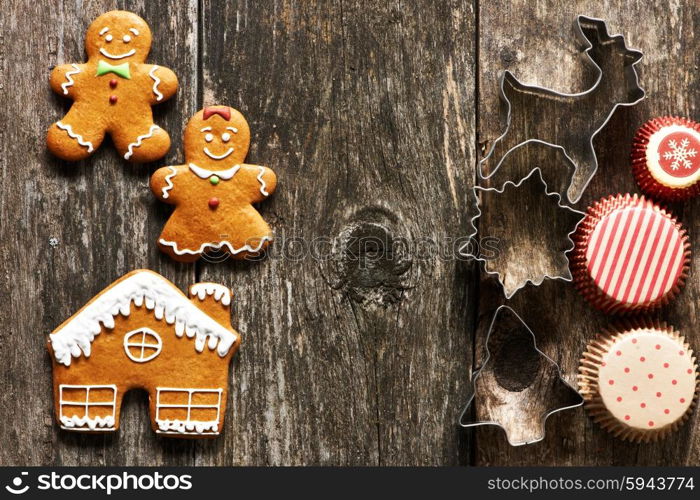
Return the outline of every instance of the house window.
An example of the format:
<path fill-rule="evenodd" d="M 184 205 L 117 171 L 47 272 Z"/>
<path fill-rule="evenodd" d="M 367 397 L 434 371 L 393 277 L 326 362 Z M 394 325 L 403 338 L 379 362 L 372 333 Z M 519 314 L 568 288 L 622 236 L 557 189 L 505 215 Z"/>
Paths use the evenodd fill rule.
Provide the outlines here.
<path fill-rule="evenodd" d="M 127 333 L 124 338 L 124 348 L 127 355 L 132 361 L 139 363 L 147 362 L 155 358 L 162 351 L 162 341 L 159 335 L 154 331 L 149 328 L 141 328 Z"/>
<path fill-rule="evenodd" d="M 117 390 L 116 385 L 76 385 L 60 384 L 59 389 L 59 402 L 61 427 L 65 429 L 77 429 L 91 431 L 109 431 L 114 430 L 115 421 L 116 399 Z"/>
<path fill-rule="evenodd" d="M 219 435 L 219 423 L 223 389 L 217 388 L 175 388 L 157 387 L 156 404 L 156 413 L 155 417 L 158 428 L 157 433 L 166 434 L 206 434 Z"/>

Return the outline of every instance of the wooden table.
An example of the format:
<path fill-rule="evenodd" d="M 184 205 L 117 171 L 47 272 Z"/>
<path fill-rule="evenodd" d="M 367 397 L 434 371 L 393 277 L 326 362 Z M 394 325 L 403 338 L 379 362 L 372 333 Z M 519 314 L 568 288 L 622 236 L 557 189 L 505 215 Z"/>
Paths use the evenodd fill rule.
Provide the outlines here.
<path fill-rule="evenodd" d="M 604 433 L 579 409 L 551 417 L 544 442 L 512 449 L 499 429 L 461 430 L 456 425 L 474 360 L 482 357 L 485 328 L 503 297 L 499 286 L 472 262 L 436 256 L 436 250 L 468 232 L 469 204 L 478 159 L 501 130 L 496 77 L 508 68 L 522 81 L 578 92 L 592 84 L 595 74 L 580 55 L 573 24 L 577 13 L 603 18 L 646 56 L 638 68 L 647 99 L 633 108 L 620 108 L 594 142 L 601 167 L 577 208 L 613 192 L 638 192 L 629 167 L 628 153 L 636 126 L 656 115 L 677 114 L 699 119 L 699 8 L 696 0 L 673 2 L 637 0 L 579 1 L 382 1 L 111 1 L 5 0 L 0 24 L 2 146 L 0 183 L 1 327 L 0 464 L 50 465 L 245 465 L 317 464 L 340 465 L 580 465 L 675 465 L 700 463 L 700 435 L 697 414 L 673 437 L 654 445 L 625 444 Z M 49 358 L 45 348 L 46 335 L 114 279 L 135 268 L 151 268 L 183 287 L 202 279 L 223 283 L 235 289 L 234 322 L 245 337 L 234 363 L 225 435 L 211 442 L 158 439 L 150 430 L 145 393 L 128 394 L 123 408 L 121 429 L 115 436 L 82 436 L 59 431 L 53 421 Z M 259 207 L 279 238 L 263 262 L 176 264 L 160 253 L 154 244 L 171 208 L 155 200 L 147 186 L 149 176 L 158 166 L 183 163 L 181 134 L 186 120 L 205 104 L 230 104 L 245 113 L 253 132 L 249 162 L 270 165 L 281 179 L 276 194 Z M 84 61 L 83 42 L 87 26 L 98 14 L 122 7 L 142 14 L 155 32 L 150 61 L 174 68 L 182 85 L 175 99 L 156 108 L 156 121 L 172 134 L 173 148 L 160 163 L 143 166 L 126 164 L 107 143 L 88 161 L 68 165 L 48 155 L 44 143 L 46 130 L 69 106 L 67 101 L 51 93 L 46 79 L 53 64 Z M 610 319 L 591 310 L 569 283 L 548 281 L 539 288 L 528 287 L 509 301 L 537 333 L 540 347 L 560 364 L 572 383 L 583 346 Z M 695 269 L 680 298 L 657 315 L 684 332 L 697 351 L 700 284 Z M 352 236 L 386 241 L 439 242 L 419 253 L 397 250 L 393 258 L 381 257 L 382 248 L 346 248 Z M 320 261 L 296 251 L 295 241 L 328 238 L 331 260 Z M 698 199 L 672 208 L 691 231 L 691 244 L 698 247 Z M 553 161 L 527 149 L 522 164 Z"/>

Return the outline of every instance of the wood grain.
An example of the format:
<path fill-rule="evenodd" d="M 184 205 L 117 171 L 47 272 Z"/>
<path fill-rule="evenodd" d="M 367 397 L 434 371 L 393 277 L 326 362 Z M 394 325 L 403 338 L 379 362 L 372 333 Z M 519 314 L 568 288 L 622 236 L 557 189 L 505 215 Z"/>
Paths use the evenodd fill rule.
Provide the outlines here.
<path fill-rule="evenodd" d="M 604 18 L 645 54 L 640 76 L 649 98 L 635 108 L 619 110 L 594 142 L 601 167 L 577 209 L 606 194 L 637 190 L 628 166 L 629 143 L 637 126 L 653 115 L 673 113 L 697 119 L 698 15 L 691 0 L 669 6 L 660 1 L 504 2 L 330 0 L 326 2 L 185 0 L 5 1 L 0 22 L 0 119 L 0 236 L 0 291 L 6 299 L 0 313 L 4 326 L 0 331 L 0 421 L 0 465 L 457 465 L 698 464 L 700 455 L 696 416 L 674 438 L 653 446 L 625 445 L 602 432 L 579 410 L 552 416 L 543 443 L 512 449 L 498 430 L 463 431 L 456 428 L 474 355 L 480 355 L 486 326 L 503 298 L 500 288 L 473 263 L 454 259 L 455 239 L 468 234 L 475 167 L 483 149 L 500 133 L 497 75 L 508 68 L 520 79 L 574 92 L 593 82 L 578 53 L 572 21 L 578 12 Z M 122 413 L 122 428 L 116 436 L 79 436 L 59 431 L 52 418 L 50 364 L 45 348 L 46 334 L 117 277 L 140 267 L 156 270 L 183 288 L 198 280 L 218 281 L 235 289 L 233 323 L 243 334 L 243 344 L 233 363 L 226 434 L 208 442 L 161 439 L 150 431 L 145 393 L 128 394 Z M 170 209 L 153 198 L 146 183 L 154 168 L 183 161 L 181 134 L 187 119 L 205 104 L 231 104 L 245 114 L 253 131 L 249 162 L 271 166 L 281 180 L 275 195 L 258 207 L 278 237 L 262 261 L 176 264 L 158 252 L 155 242 Z M 48 155 L 44 145 L 45 129 L 68 109 L 68 102 L 52 94 L 47 83 L 50 66 L 84 60 L 83 43 L 86 28 L 99 13 L 120 7 L 142 14 L 155 32 L 150 60 L 174 69 L 181 83 L 176 98 L 155 108 L 156 122 L 170 132 L 174 147 L 159 164 L 132 167 L 121 160 L 108 143 L 85 163 L 65 164 Z M 538 335 L 538 346 L 560 363 L 571 383 L 586 340 L 610 320 L 590 309 L 569 284 L 546 281 L 538 290 L 528 286 L 509 302 Z M 658 315 L 682 330 L 697 349 L 697 311 L 700 286 L 693 273 L 680 298 Z M 513 158 L 514 172 L 538 163 L 553 178 L 560 160 L 534 147 Z M 689 227 L 693 246 L 700 243 L 692 225 L 699 212 L 698 199 L 672 208 Z M 321 255 L 309 255 L 312 242 Z"/>
<path fill-rule="evenodd" d="M 2 418 L 13 425 L 2 425 L 0 436 L 7 445 L 0 454 L 0 464 L 110 465 L 121 464 L 193 463 L 193 444 L 153 439 L 149 425 L 145 393 L 127 394 L 122 413 L 123 433 L 105 437 L 72 434 L 58 431 L 50 411 L 50 363 L 45 347 L 46 335 L 112 281 L 130 270 L 150 267 L 185 287 L 194 279 L 193 269 L 175 264 L 160 256 L 154 244 L 166 213 L 149 193 L 147 180 L 156 165 L 131 165 L 121 160 L 108 140 L 90 160 L 73 164 L 61 162 L 45 151 L 46 128 L 64 114 L 70 102 L 53 94 L 47 84 L 48 72 L 54 64 L 84 61 L 84 36 L 89 23 L 101 13 L 117 8 L 128 8 L 150 21 L 154 42 L 149 60 L 173 68 L 182 86 L 172 100 L 154 108 L 155 121 L 171 133 L 174 146 L 163 161 L 171 163 L 180 156 L 181 133 L 185 118 L 194 112 L 196 103 L 197 17 L 196 2 L 91 2 L 83 6 L 77 2 L 38 2 L 10 1 L 3 19 L 3 123 L 12 123 L 2 135 L 3 162 L 1 202 L 3 246 L 3 290 L 8 300 L 1 313 L 8 326 L 1 333 L 3 368 Z M 168 23 L 155 22 L 167 12 Z"/>
<path fill-rule="evenodd" d="M 263 163 L 275 170 L 280 180 L 278 192 L 259 209 L 274 225 L 278 237 L 266 262 L 202 265 L 201 278 L 226 282 L 237 292 L 236 308 L 244 345 L 234 367 L 233 427 L 224 439 L 235 464 L 338 464 L 342 465 L 447 464 L 466 459 L 454 422 L 462 399 L 470 352 L 469 330 L 474 301 L 467 288 L 468 266 L 453 260 L 440 260 L 432 252 L 422 259 L 382 251 L 395 248 L 397 238 L 442 240 L 460 235 L 467 221 L 465 207 L 474 165 L 474 12 L 461 2 L 331 2 L 318 7 L 309 2 L 277 1 L 273 14 L 266 3 L 232 2 L 224 8 L 213 3 L 203 11 L 203 36 L 204 104 L 231 104 L 247 115 L 253 133 L 250 161 Z M 289 258 L 294 237 L 308 243 L 326 238 L 336 243 L 331 262 Z M 366 242 L 348 249 L 348 238 Z"/>
<path fill-rule="evenodd" d="M 497 77 L 502 70 L 510 69 L 520 81 L 546 86 L 564 92 L 583 91 L 591 85 L 595 75 L 580 57 L 573 24 L 577 13 L 607 20 L 610 33 L 625 34 L 628 47 L 642 50 L 646 56 L 639 65 L 641 86 L 647 91 L 647 98 L 635 107 L 619 109 L 594 141 L 600 168 L 576 208 L 583 210 L 592 202 L 607 195 L 626 192 L 639 193 L 630 169 L 629 152 L 634 131 L 645 121 L 657 115 L 676 114 L 697 119 L 698 82 L 694 75 L 698 65 L 698 45 L 691 34 L 698 29 L 697 3 L 692 0 L 683 1 L 671 9 L 663 2 L 612 1 L 598 2 L 579 1 L 563 4 L 553 1 L 480 2 L 479 14 L 479 95 L 479 142 L 485 147 L 502 132 L 496 110 L 502 108 L 498 100 Z M 697 465 L 700 461 L 700 441 L 697 429 L 697 415 L 672 438 L 653 445 L 632 445 L 616 440 L 599 428 L 580 410 L 563 412 L 550 419 L 545 440 L 533 446 L 510 448 L 497 430 L 478 431 L 475 441 L 475 465 Z M 560 362 L 567 381 L 574 383 L 579 359 L 587 341 L 612 320 L 592 310 L 568 283 L 550 281 L 535 289 L 530 286 L 517 294 L 510 303 L 536 333 L 539 348 Z M 700 290 L 698 280 L 691 277 L 678 300 L 655 315 L 680 329 L 697 351 L 699 339 L 697 328 L 697 306 Z M 515 177 L 539 164 L 555 185 L 569 174 L 558 157 L 540 148 L 527 148 L 514 155 L 509 168 Z M 481 345 L 492 312 L 502 300 L 500 290 L 492 279 L 484 279 L 480 290 L 479 323 L 477 339 Z M 690 230 L 691 245 L 698 246 L 697 221 L 700 206 L 697 199 L 670 207 Z M 698 267 L 697 252 L 691 267 Z"/>

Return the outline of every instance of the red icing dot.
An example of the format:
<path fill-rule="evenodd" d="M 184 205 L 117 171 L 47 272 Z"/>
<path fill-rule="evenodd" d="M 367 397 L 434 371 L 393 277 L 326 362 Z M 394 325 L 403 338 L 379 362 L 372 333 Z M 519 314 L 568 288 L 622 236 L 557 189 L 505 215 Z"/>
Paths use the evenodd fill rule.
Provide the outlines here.
<path fill-rule="evenodd" d="M 687 372 L 688 374 L 692 374 L 693 370 L 692 369 L 688 369 Z"/>
<path fill-rule="evenodd" d="M 117 101 L 117 96 L 115 95 L 111 95 L 109 98 L 110 105 L 111 104 L 115 104 Z"/>
<path fill-rule="evenodd" d="M 645 362 L 645 357 L 643 356 L 641 357 L 640 358 L 640 362 Z"/>
<path fill-rule="evenodd" d="M 219 202 L 218 198 L 214 198 L 216 197 L 209 199 L 208 204 L 211 209 L 214 209 L 218 207 L 219 206 Z"/>
<path fill-rule="evenodd" d="M 669 414 L 670 412 L 670 410 L 669 409 L 665 409 L 664 412 L 665 414 Z"/>
<path fill-rule="evenodd" d="M 682 356 L 685 354 L 684 351 L 680 350 L 682 351 L 679 351 L 679 355 Z"/>
<path fill-rule="evenodd" d="M 648 376 L 649 379 L 653 379 L 654 377 L 655 376 L 651 373 L 649 373 Z"/>
<path fill-rule="evenodd" d="M 615 380 L 611 379 L 608 381 L 609 385 L 614 385 L 614 381 Z"/>
<path fill-rule="evenodd" d="M 685 401 L 685 398 L 680 398 L 680 403 L 685 403 L 686 399 Z"/>
<path fill-rule="evenodd" d="M 625 373 L 629 373 L 630 371 L 630 370 L 627 366 L 624 370 Z"/>
<path fill-rule="evenodd" d="M 633 386 L 632 389 L 632 390 L 636 392 L 638 389 L 638 387 L 637 386 Z"/>
<path fill-rule="evenodd" d="M 636 344 L 637 343 L 637 339 L 635 338 L 633 338 L 632 341 L 633 344 Z"/>
<path fill-rule="evenodd" d="M 606 366 L 606 362 L 602 362 L 601 365 L 601 366 L 605 367 Z"/>
<path fill-rule="evenodd" d="M 675 385 L 677 384 L 677 380 L 673 379 L 675 380 L 672 380 L 672 384 Z"/>
<path fill-rule="evenodd" d="M 668 368 L 669 367 L 669 363 L 664 363 L 664 368 Z"/>
<path fill-rule="evenodd" d="M 620 350 L 619 349 L 616 353 L 617 356 L 621 356 L 622 354 Z"/>
<path fill-rule="evenodd" d="M 661 345 L 657 344 L 655 347 L 656 350 L 660 350 L 661 349 Z"/>
<path fill-rule="evenodd" d="M 654 422 L 653 421 L 649 421 L 648 423 L 649 427 L 653 427 L 654 426 Z"/>
<path fill-rule="evenodd" d="M 657 392 L 656 394 L 657 395 L 655 396 L 660 398 L 662 395 L 662 393 L 661 392 Z"/>
<path fill-rule="evenodd" d="M 631 416 L 630 418 L 630 415 L 625 415 L 624 419 L 626 420 L 630 420 Z"/>
<path fill-rule="evenodd" d="M 622 401 L 622 397 L 620 396 L 618 396 L 617 399 L 618 402 L 621 402 Z"/>
<path fill-rule="evenodd" d="M 646 408 L 646 404 L 645 403 L 641 403 L 640 406 L 642 408 Z"/>

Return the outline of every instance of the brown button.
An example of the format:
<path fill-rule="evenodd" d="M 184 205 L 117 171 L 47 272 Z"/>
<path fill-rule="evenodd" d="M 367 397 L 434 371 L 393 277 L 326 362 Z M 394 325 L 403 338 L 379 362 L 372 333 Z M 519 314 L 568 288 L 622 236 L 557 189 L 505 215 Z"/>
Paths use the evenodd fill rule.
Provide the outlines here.
<path fill-rule="evenodd" d="M 220 202 L 219 202 L 218 198 L 214 198 L 216 197 L 209 199 L 208 204 L 211 209 L 216 209 L 219 205 Z"/>
<path fill-rule="evenodd" d="M 118 81 L 115 79 L 111 79 L 109 83 L 109 84 L 111 88 L 115 88 L 117 85 Z"/>
<path fill-rule="evenodd" d="M 117 96 L 115 95 L 111 95 L 109 98 L 110 105 L 111 104 L 115 104 L 117 101 Z"/>

